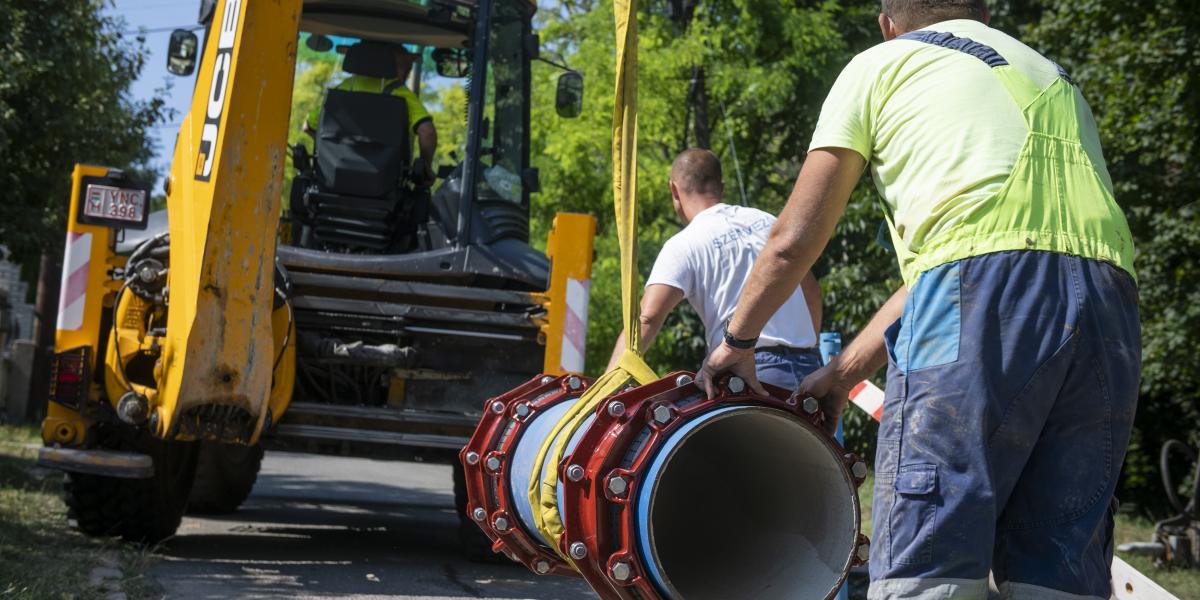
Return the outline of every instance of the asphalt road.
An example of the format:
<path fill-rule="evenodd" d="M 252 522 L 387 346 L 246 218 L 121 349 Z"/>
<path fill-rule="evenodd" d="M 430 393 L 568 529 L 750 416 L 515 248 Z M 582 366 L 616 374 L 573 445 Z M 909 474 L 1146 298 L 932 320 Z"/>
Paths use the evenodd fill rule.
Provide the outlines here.
<path fill-rule="evenodd" d="M 459 556 L 450 466 L 274 453 L 268 453 L 252 496 L 235 515 L 209 518 L 186 518 L 177 535 L 157 552 L 163 558 L 149 571 L 171 598 L 405 599 L 434 600 L 468 598 L 560 600 L 595 597 L 582 581 L 559 577 L 537 577 L 519 565 L 474 564 Z"/>

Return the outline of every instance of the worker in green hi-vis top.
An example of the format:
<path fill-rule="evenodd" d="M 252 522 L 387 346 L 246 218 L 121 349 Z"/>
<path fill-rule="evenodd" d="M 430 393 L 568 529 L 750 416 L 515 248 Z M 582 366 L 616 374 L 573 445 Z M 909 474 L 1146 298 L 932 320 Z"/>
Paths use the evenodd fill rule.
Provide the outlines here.
<path fill-rule="evenodd" d="M 711 393 L 717 376 L 734 372 L 756 387 L 753 341 L 821 253 L 865 167 L 870 167 L 905 283 L 842 353 L 803 381 L 798 392 L 820 398 L 828 427 L 837 422 L 853 386 L 888 364 L 886 395 L 876 461 L 869 599 L 986 599 L 990 572 L 1006 599 L 1103 600 L 1111 596 L 1114 492 L 1130 436 L 1139 384 L 1141 342 L 1131 233 L 1114 196 L 1091 109 L 1067 71 L 1007 34 L 991 28 L 984 0 L 883 0 L 879 23 L 885 42 L 856 56 L 843 71 L 827 98 L 795 188 L 749 276 L 720 345 L 710 355 L 696 380 Z"/>

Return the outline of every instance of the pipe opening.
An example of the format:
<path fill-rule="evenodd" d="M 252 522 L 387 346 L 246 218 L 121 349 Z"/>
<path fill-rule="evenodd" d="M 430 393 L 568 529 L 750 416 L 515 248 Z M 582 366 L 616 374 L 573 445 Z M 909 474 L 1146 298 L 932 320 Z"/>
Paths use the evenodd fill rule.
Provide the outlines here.
<path fill-rule="evenodd" d="M 730 407 L 696 417 L 667 440 L 644 480 L 650 482 L 638 502 L 641 541 L 649 570 L 666 595 L 676 600 L 694 600 L 826 598 L 833 591 L 849 566 L 857 541 L 858 519 L 854 485 L 841 466 L 841 458 L 816 432 L 780 410 L 744 407 Z"/>

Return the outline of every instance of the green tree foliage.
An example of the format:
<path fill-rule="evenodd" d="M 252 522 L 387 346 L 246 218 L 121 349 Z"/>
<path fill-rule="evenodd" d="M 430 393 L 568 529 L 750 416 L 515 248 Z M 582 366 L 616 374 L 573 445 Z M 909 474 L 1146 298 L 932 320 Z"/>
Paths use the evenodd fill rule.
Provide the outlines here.
<path fill-rule="evenodd" d="M 0 89 L 0 189 L 4 190 L 5 201 L 0 204 L 0 239 L 19 261 L 29 261 L 45 250 L 61 252 L 72 164 L 83 162 L 126 168 L 144 168 L 154 149 L 146 131 L 168 116 L 161 96 L 138 102 L 129 97 L 129 88 L 144 66 L 145 49 L 142 41 L 125 36 L 123 20 L 101 14 L 106 3 L 99 0 L 0 0 Z"/>

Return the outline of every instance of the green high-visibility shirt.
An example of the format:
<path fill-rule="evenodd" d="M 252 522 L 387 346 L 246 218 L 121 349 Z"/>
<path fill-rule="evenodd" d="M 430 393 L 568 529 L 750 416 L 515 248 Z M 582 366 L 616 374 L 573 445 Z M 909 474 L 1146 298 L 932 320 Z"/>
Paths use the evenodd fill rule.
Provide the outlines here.
<path fill-rule="evenodd" d="M 840 75 L 824 104 L 809 150 L 834 147 L 854 150 L 865 158 L 882 199 L 904 281 L 911 287 L 922 272 L 939 265 L 973 256 L 1008 250 L 1045 250 L 1107 261 L 1133 274 L 1133 245 L 1127 222 L 1116 203 L 1093 116 L 1080 91 L 1057 65 L 1017 40 L 974 20 L 951 20 L 923 28 L 924 39 L 897 39 L 876 46 L 855 57 Z"/>
<path fill-rule="evenodd" d="M 418 126 L 427 121 L 432 121 L 432 116 L 417 97 L 409 88 L 393 79 L 388 79 L 355 75 L 351 75 L 336 85 L 335 89 L 358 92 L 365 92 L 382 94 L 388 86 L 392 86 L 390 94 L 404 99 L 407 105 L 408 119 L 411 131 L 415 133 Z M 310 110 L 306 120 L 310 128 L 315 131 L 317 127 L 321 106 L 319 105 Z"/>

